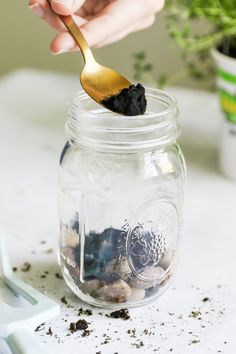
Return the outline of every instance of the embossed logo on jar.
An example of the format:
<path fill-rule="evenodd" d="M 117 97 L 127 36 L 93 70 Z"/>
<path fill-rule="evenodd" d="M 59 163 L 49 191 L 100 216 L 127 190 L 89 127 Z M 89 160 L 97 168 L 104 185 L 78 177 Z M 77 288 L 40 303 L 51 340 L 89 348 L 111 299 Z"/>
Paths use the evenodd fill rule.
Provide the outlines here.
<path fill-rule="evenodd" d="M 145 281 L 150 280 L 157 280 L 164 275 L 164 271 L 160 266 L 160 261 L 167 250 L 171 249 L 175 249 L 178 241 L 179 229 L 178 217 L 176 207 L 168 201 L 162 200 L 164 201 L 154 201 L 150 202 L 138 210 L 135 218 L 135 222 L 130 226 L 126 242 L 126 251 L 130 267 L 133 273 L 140 279 Z"/>
<path fill-rule="evenodd" d="M 165 240 L 160 230 L 159 232 L 156 226 L 152 227 L 152 223 L 150 221 L 149 229 L 144 229 L 144 225 L 139 225 L 132 229 L 129 235 L 129 243 L 130 255 L 134 261 L 136 259 L 140 264 L 140 266 L 145 266 L 149 264 L 157 265 L 159 261 L 161 256 L 165 249 Z"/>

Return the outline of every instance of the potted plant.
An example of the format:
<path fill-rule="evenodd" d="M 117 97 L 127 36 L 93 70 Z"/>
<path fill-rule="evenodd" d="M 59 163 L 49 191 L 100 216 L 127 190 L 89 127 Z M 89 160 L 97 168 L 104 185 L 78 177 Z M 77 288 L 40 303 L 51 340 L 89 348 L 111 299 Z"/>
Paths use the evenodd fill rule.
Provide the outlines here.
<path fill-rule="evenodd" d="M 212 69 L 212 65 L 209 59 L 211 55 L 216 64 L 217 70 L 217 82 L 219 91 L 221 106 L 224 113 L 224 118 L 222 121 L 220 154 L 220 166 L 223 173 L 232 178 L 236 179 L 236 0 L 167 0 L 167 22 L 169 31 L 171 36 L 182 49 L 186 58 L 188 58 L 190 53 L 196 53 L 200 58 L 200 65 L 197 70 L 195 64 L 188 66 L 195 74 L 200 76 Z M 195 27 L 194 22 L 204 21 L 207 22 L 208 31 L 202 31 L 201 26 Z"/>

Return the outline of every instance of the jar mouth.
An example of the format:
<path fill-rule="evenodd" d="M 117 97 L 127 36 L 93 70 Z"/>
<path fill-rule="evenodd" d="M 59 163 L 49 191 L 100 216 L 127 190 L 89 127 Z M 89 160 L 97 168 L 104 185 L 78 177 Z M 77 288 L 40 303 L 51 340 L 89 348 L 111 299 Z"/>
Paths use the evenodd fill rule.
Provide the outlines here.
<path fill-rule="evenodd" d="M 175 97 L 161 90 L 153 89 L 149 88 L 145 88 L 147 99 L 148 101 L 151 97 L 157 100 L 161 101 L 167 106 L 163 109 L 158 112 L 152 112 L 148 111 L 148 106 L 145 115 L 127 116 L 112 112 L 105 108 L 99 105 L 94 101 L 90 102 L 90 109 L 87 113 L 91 118 L 93 117 L 97 119 L 100 115 L 104 116 L 108 119 L 118 120 L 123 119 L 127 120 L 134 121 L 142 119 L 150 119 L 160 117 L 168 114 L 177 107 L 177 101 Z M 87 93 L 82 90 L 75 95 L 70 104 L 71 108 L 77 110 L 79 105 L 81 106 L 84 103 L 91 100 Z M 92 106 L 94 102 L 94 107 Z M 85 107 L 86 108 L 87 104 Z"/>
<path fill-rule="evenodd" d="M 144 115 L 130 116 L 126 116 L 114 113 L 99 105 L 90 98 L 84 91 L 80 91 L 72 100 L 69 106 L 68 122 L 66 128 L 70 142 L 80 146 L 97 150 L 109 150 L 114 152 L 122 150 L 131 150 L 144 149 L 156 146 L 161 146 L 175 142 L 181 132 L 177 123 L 178 107 L 176 99 L 163 91 L 154 89 L 146 88 L 147 110 Z"/>

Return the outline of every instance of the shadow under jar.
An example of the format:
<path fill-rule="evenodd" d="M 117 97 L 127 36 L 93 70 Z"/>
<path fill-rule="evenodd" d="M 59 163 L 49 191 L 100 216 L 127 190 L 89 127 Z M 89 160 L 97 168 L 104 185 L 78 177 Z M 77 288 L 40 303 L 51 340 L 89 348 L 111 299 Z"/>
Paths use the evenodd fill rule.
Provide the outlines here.
<path fill-rule="evenodd" d="M 185 164 L 181 151 L 176 142 L 180 132 L 177 122 L 178 109 L 176 99 L 161 91 L 147 89 L 146 94 L 148 103 L 146 115 L 130 117 L 114 114 L 97 105 L 84 93 L 79 93 L 70 105 L 68 121 L 66 128 L 69 140 L 63 150 L 61 158 L 59 207 L 60 217 L 60 262 L 65 280 L 74 293 L 84 301 L 93 305 L 112 309 L 142 305 L 152 301 L 162 293 L 170 283 L 174 273 L 181 231 L 182 218 L 183 189 L 185 177 Z"/>

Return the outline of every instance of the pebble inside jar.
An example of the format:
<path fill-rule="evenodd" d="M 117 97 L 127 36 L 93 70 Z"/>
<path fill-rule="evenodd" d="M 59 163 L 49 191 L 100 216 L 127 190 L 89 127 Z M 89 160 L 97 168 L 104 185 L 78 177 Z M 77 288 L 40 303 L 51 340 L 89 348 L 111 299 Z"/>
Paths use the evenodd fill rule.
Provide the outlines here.
<path fill-rule="evenodd" d="M 60 218 L 61 236 L 60 261 L 64 277 L 69 286 L 83 301 L 98 306 L 109 308 L 116 308 L 142 305 L 156 299 L 169 285 L 174 274 L 182 224 L 183 187 L 185 176 L 185 163 L 180 149 L 176 142 L 180 132 L 177 122 L 178 109 L 176 99 L 161 91 L 146 89 L 147 110 L 144 115 L 129 117 L 110 112 L 94 103 L 85 93 L 79 93 L 70 105 L 67 126 L 68 142 L 63 151 L 61 158 L 60 183 Z"/>

